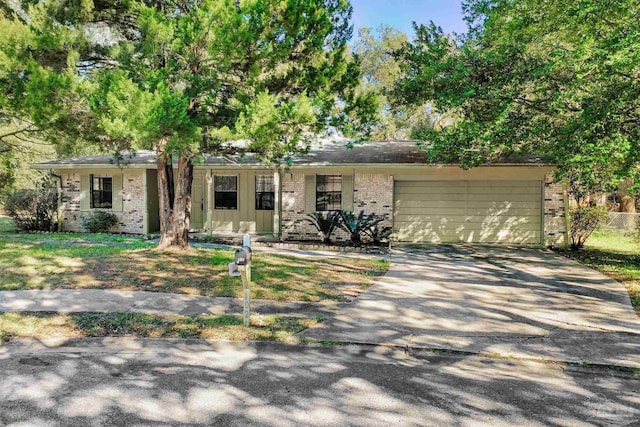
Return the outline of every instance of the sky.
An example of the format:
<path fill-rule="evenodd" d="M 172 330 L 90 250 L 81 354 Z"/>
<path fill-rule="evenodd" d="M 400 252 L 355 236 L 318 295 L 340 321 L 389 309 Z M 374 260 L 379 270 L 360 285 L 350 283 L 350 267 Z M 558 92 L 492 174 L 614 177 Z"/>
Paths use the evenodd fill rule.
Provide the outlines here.
<path fill-rule="evenodd" d="M 461 0 L 350 0 L 353 7 L 353 14 L 354 36 L 358 34 L 358 29 L 364 27 L 377 27 L 381 24 L 386 24 L 405 32 L 411 37 L 413 35 L 412 22 L 415 21 L 420 24 L 425 24 L 432 20 L 446 32 L 454 32 L 461 33 L 466 31 L 466 25 L 462 19 Z"/>

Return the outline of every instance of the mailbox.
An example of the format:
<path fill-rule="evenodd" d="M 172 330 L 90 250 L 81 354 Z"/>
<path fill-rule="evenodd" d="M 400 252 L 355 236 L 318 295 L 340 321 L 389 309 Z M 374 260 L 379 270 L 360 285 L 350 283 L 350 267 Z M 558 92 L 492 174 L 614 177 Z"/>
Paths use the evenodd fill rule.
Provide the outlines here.
<path fill-rule="evenodd" d="M 235 255 L 235 264 L 239 266 L 246 265 L 247 265 L 251 258 L 251 248 L 246 246 L 244 246 L 240 249 L 236 250 Z"/>

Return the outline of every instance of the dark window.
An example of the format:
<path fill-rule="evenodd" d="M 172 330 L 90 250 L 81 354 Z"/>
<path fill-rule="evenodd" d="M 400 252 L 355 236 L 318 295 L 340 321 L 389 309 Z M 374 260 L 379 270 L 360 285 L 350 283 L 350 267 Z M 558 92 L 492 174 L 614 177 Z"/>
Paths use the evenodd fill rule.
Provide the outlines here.
<path fill-rule="evenodd" d="M 336 211 L 341 210 L 342 179 L 342 175 L 316 175 L 316 211 Z"/>
<path fill-rule="evenodd" d="M 255 210 L 274 210 L 275 198 L 275 192 L 274 179 L 273 175 L 256 175 L 255 180 L 256 189 L 255 192 Z"/>
<path fill-rule="evenodd" d="M 214 181 L 214 197 L 215 209 L 220 209 L 235 210 L 238 208 L 237 176 L 215 176 Z"/>
<path fill-rule="evenodd" d="M 112 194 L 112 177 L 103 177 L 94 175 L 90 175 L 91 208 L 104 208 L 111 209 L 113 201 Z"/>

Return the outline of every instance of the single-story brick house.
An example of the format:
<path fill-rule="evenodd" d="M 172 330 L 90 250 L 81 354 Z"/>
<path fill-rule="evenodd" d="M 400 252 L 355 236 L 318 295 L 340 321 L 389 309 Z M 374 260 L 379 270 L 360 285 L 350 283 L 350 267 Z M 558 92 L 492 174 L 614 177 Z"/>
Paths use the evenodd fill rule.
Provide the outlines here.
<path fill-rule="evenodd" d="M 191 221 L 192 229 L 213 234 L 245 233 L 268 234 L 284 240 L 317 240 L 318 233 L 305 219 L 307 214 L 316 211 L 343 210 L 372 212 L 384 216 L 386 224 L 393 227 L 395 240 L 411 242 L 484 242 L 557 245 L 567 243 L 567 195 L 565 186 L 552 182 L 553 167 L 537 158 L 515 159 L 465 170 L 456 165 L 430 164 L 414 141 L 367 142 L 347 150 L 344 142 L 326 142 L 305 155 L 294 158 L 284 172 L 268 168 L 252 155 L 240 157 L 208 157 L 194 168 Z M 62 226 L 64 230 L 80 231 L 83 217 L 97 210 L 107 210 L 118 215 L 122 232 L 148 234 L 159 230 L 156 164 L 154 152 L 140 151 L 125 155 L 119 164 L 109 155 L 62 159 L 33 165 L 37 169 L 51 169 L 60 177 Z M 337 239 L 346 237 L 338 232 Z"/>

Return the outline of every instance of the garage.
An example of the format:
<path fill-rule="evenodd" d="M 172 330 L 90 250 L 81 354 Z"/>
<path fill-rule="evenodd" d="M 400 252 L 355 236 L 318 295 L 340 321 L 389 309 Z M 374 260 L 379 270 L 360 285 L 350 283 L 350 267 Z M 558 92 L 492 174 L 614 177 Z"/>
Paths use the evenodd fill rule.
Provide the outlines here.
<path fill-rule="evenodd" d="M 394 181 L 394 234 L 397 241 L 416 242 L 444 243 L 448 242 L 542 244 L 542 182 L 535 180 L 485 181 L 471 180 L 428 181 Z"/>

